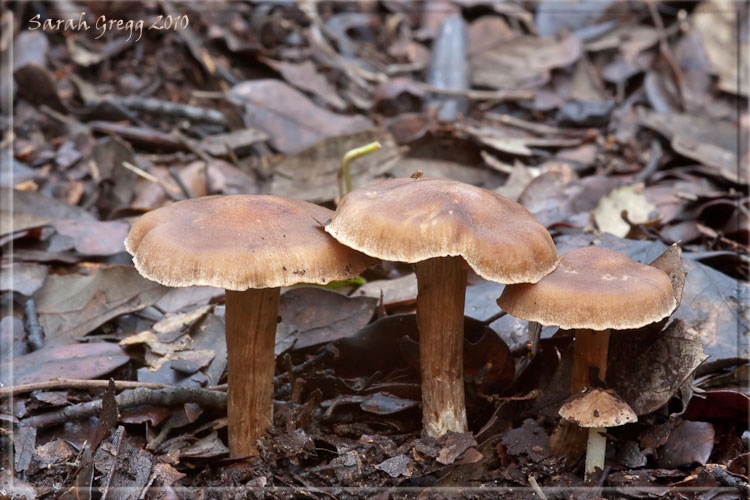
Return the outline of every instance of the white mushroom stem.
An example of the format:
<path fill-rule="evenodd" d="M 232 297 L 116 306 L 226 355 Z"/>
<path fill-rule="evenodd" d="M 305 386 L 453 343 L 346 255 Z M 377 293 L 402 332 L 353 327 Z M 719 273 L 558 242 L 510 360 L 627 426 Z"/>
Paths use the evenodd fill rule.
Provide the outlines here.
<path fill-rule="evenodd" d="M 426 260 L 415 264 L 418 284 L 417 315 L 419 335 L 423 422 L 423 428 L 428 436 L 438 437 L 450 431 L 463 432 L 467 431 L 463 374 L 464 309 L 467 272 L 466 264 L 461 257 L 440 257 Z"/>
<path fill-rule="evenodd" d="M 272 424 L 273 416 L 273 380 L 275 368 L 274 348 L 280 292 L 279 288 L 251 289 L 241 292 L 226 290 L 226 333 L 228 364 L 228 432 L 230 453 L 231 457 L 244 457 L 257 455 L 256 440 L 266 432 L 266 428 Z"/>
<path fill-rule="evenodd" d="M 598 467 L 603 470 L 606 450 L 606 438 L 604 435 L 606 428 L 600 427 L 595 427 L 588 430 L 588 439 L 585 466 L 585 477 L 588 482 Z"/>

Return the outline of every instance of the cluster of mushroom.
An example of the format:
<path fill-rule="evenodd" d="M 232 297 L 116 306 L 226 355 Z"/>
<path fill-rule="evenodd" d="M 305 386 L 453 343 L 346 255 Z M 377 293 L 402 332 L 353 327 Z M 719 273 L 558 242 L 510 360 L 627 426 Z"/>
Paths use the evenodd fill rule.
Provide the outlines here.
<path fill-rule="evenodd" d="M 635 328 L 667 316 L 675 306 L 669 278 L 662 271 L 636 263 L 619 253 L 592 247 L 573 251 L 559 259 L 550 234 L 524 207 L 491 191 L 445 178 L 392 179 L 355 190 L 344 196 L 335 212 L 303 201 L 257 195 L 215 196 L 183 201 L 150 212 L 135 222 L 125 243 L 138 271 L 145 277 L 170 286 L 205 285 L 226 288 L 226 332 L 228 352 L 228 432 L 232 457 L 257 455 L 256 441 L 272 423 L 275 332 L 280 288 L 301 282 L 319 284 L 354 277 L 380 259 L 415 264 L 418 286 L 417 308 L 424 431 L 432 437 L 467 430 L 463 376 L 463 310 L 468 268 L 487 280 L 508 284 L 498 302 L 503 309 L 519 318 L 576 330 L 576 360 L 571 388 L 574 395 L 591 385 L 590 374 L 602 381 L 605 375 L 609 328 Z M 635 415 L 620 412 L 615 420 L 632 421 Z M 596 428 L 610 426 L 610 421 L 600 421 Z"/>

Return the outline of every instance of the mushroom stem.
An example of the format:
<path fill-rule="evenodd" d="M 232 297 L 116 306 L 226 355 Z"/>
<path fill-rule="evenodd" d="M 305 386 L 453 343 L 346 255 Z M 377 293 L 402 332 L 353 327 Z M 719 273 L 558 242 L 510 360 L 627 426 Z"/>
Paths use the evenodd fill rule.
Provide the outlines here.
<path fill-rule="evenodd" d="M 576 329 L 575 334 L 574 357 L 571 379 L 571 394 L 575 394 L 579 393 L 591 385 L 590 375 L 592 367 L 598 369 L 598 377 L 601 381 L 605 381 L 609 339 L 610 334 L 608 330 L 599 331 L 583 329 Z"/>
<path fill-rule="evenodd" d="M 275 368 L 274 348 L 280 292 L 278 287 L 265 289 L 249 289 L 241 292 L 226 290 L 226 335 L 228 359 L 228 427 L 230 457 L 242 457 L 257 455 L 256 441 L 272 423 L 273 415 L 273 380 Z"/>
<path fill-rule="evenodd" d="M 417 317 L 419 334 L 423 421 L 423 426 L 428 436 L 438 437 L 450 431 L 463 432 L 467 431 L 463 373 L 464 306 L 467 275 L 467 269 L 462 257 L 438 257 L 419 262 L 415 265 L 418 284 Z"/>
<path fill-rule="evenodd" d="M 588 428 L 588 439 L 585 466 L 585 478 L 588 482 L 598 467 L 603 470 L 606 448 L 606 438 L 604 435 L 606 428 L 600 427 Z"/>

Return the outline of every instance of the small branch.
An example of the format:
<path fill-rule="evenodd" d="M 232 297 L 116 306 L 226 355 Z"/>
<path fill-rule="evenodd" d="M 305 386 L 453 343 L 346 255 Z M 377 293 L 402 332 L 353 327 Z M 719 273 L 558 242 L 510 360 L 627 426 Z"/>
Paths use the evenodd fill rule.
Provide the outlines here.
<path fill-rule="evenodd" d="M 130 163 L 126 161 L 123 161 L 122 166 L 129 170 L 133 172 L 137 175 L 151 182 L 157 183 L 162 186 L 163 189 L 169 193 L 176 194 L 181 193 L 180 188 L 174 185 L 168 183 L 149 173 Z"/>
<path fill-rule="evenodd" d="M 542 500 L 547 500 L 546 496 L 538 484 L 535 478 L 535 477 L 530 475 L 528 478 L 528 482 L 535 494 Z"/>
<path fill-rule="evenodd" d="M 205 108 L 153 98 L 146 98 L 138 96 L 120 96 L 110 95 L 85 103 L 88 105 L 94 105 L 104 102 L 110 102 L 118 104 L 126 108 L 138 111 L 179 118 L 184 118 L 196 122 L 210 123 L 226 127 L 227 123 L 226 117 L 218 110 Z"/>
<path fill-rule="evenodd" d="M 528 100 L 534 98 L 534 92 L 525 90 L 503 91 L 474 90 L 470 89 L 466 90 L 442 88 L 420 82 L 416 82 L 422 89 L 428 92 L 436 94 L 464 96 L 471 100 L 505 101 Z"/>
<path fill-rule="evenodd" d="M 633 180 L 635 182 L 646 182 L 651 176 L 658 169 L 663 152 L 661 144 L 658 139 L 652 139 L 651 146 L 650 156 L 647 164 L 641 171 L 634 175 Z"/>
<path fill-rule="evenodd" d="M 540 393 L 539 389 L 534 389 L 525 395 L 519 396 L 502 397 L 492 394 L 488 395 L 484 394 L 479 394 L 479 396 L 486 400 L 491 402 L 500 401 L 525 401 L 534 399 L 538 397 Z"/>
<path fill-rule="evenodd" d="M 196 198 L 192 192 L 183 181 L 179 175 L 175 167 L 168 167 L 168 171 L 173 180 L 174 180 L 182 191 L 186 199 Z"/>
<path fill-rule="evenodd" d="M 372 86 L 368 81 L 382 83 L 388 79 L 385 75 L 370 72 L 360 67 L 356 64 L 347 61 L 333 49 L 324 36 L 323 31 L 326 30 L 326 25 L 320 18 L 317 9 L 317 1 L 306 0 L 298 2 L 298 7 L 311 21 L 309 30 L 311 43 L 318 46 L 332 61 L 350 80 L 361 88 L 368 92 L 372 92 Z"/>
<path fill-rule="evenodd" d="M 707 472 L 709 474 L 719 483 L 727 487 L 735 488 L 741 495 L 741 498 L 745 499 L 750 498 L 750 484 L 733 475 L 719 465 L 710 464 L 706 466 L 703 472 Z"/>
<path fill-rule="evenodd" d="M 28 344 L 32 351 L 40 350 L 44 345 L 44 331 L 42 326 L 40 325 L 35 302 L 33 298 L 29 298 L 25 303 L 26 327 L 28 331 L 27 338 Z"/>
<path fill-rule="evenodd" d="M 190 402 L 194 402 L 206 406 L 222 408 L 226 407 L 227 397 L 225 393 L 205 389 L 189 387 L 182 387 L 163 389 L 149 389 L 141 387 L 134 390 L 121 393 L 115 398 L 119 409 L 126 409 L 144 405 L 159 406 L 177 406 Z M 35 427 L 45 427 L 64 423 L 71 420 L 86 418 L 97 414 L 101 408 L 102 400 L 96 400 L 74 405 L 55 411 L 27 418 L 23 420 L 24 425 Z"/>
<path fill-rule="evenodd" d="M 659 42 L 659 48 L 662 55 L 666 61 L 672 72 L 678 87 L 678 88 L 682 89 L 684 79 L 681 71 L 673 56 L 667 39 L 668 35 L 665 29 L 663 21 L 653 0 L 646 0 L 646 4 L 650 12 L 652 18 L 657 29 L 660 41 Z"/>
<path fill-rule="evenodd" d="M 0 398 L 26 393 L 38 390 L 45 390 L 65 388 L 74 389 L 107 389 L 109 381 L 105 380 L 71 379 L 58 378 L 47 381 L 0 388 Z M 115 381 L 115 390 L 134 389 L 141 387 L 152 389 L 160 389 L 175 388 L 173 386 L 151 383 L 132 381 Z"/>
<path fill-rule="evenodd" d="M 130 126 L 104 121 L 93 121 L 88 124 L 92 131 L 99 133 L 119 136 L 129 141 L 138 143 L 145 146 L 173 150 L 185 150 L 184 144 L 167 134 L 151 128 Z"/>

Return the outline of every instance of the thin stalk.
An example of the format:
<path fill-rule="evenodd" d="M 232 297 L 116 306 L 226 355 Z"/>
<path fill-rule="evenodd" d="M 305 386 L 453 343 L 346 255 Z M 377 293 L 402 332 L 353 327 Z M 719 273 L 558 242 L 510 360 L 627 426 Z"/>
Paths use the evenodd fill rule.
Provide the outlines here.
<path fill-rule="evenodd" d="M 337 176 L 340 198 L 352 191 L 352 184 L 349 163 L 353 160 L 360 157 L 375 151 L 381 148 L 381 144 L 377 141 L 348 151 L 343 157 L 339 171 Z"/>
<path fill-rule="evenodd" d="M 597 469 L 598 468 L 603 470 L 606 448 L 606 437 L 603 435 L 607 428 L 588 428 L 588 439 L 585 466 L 585 478 L 588 482 Z"/>

